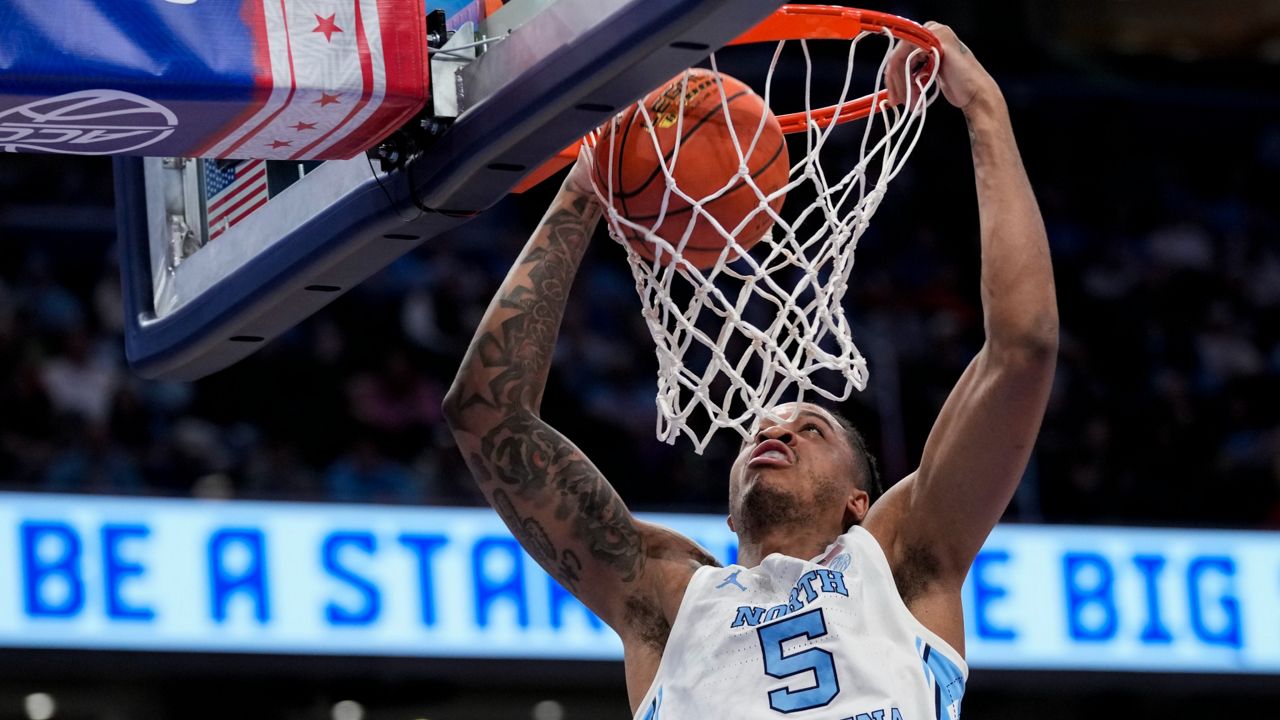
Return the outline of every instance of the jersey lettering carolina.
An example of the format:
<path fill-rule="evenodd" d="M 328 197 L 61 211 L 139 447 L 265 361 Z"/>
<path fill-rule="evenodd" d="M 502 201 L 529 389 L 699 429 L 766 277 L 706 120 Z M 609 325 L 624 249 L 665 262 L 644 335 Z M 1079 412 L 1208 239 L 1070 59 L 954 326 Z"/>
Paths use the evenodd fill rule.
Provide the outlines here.
<path fill-rule="evenodd" d="M 773 553 L 757 567 L 701 567 L 689 582 L 653 683 L 636 716 L 636 720 L 707 720 L 718 717 L 739 720 L 813 719 L 830 720 L 958 720 L 968 667 L 959 654 L 912 616 L 900 598 L 885 557 L 876 539 L 857 525 L 809 562 Z"/>

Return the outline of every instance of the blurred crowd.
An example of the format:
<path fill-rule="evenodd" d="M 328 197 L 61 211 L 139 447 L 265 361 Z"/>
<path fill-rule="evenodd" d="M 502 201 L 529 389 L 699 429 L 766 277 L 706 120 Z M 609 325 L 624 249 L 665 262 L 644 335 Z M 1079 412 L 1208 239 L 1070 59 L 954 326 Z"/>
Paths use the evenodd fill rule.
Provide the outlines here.
<path fill-rule="evenodd" d="M 441 419 L 440 402 L 484 308 L 550 197 L 545 190 L 505 204 L 448 237 L 429 242 L 246 361 L 197 383 L 145 381 L 123 362 L 121 291 L 109 212 L 83 213 L 110 204 L 109 163 L 0 156 L 0 484 L 14 490 L 470 505 L 481 501 Z M 1012 520 L 1280 527 L 1280 221 L 1273 190 L 1280 185 L 1280 122 L 1236 122 L 1216 128 L 1163 122 L 1170 112 L 1134 106 L 1126 117 L 1023 101 L 1016 82 L 1007 87 L 1029 172 L 1042 204 L 1055 261 L 1063 333 L 1055 390 L 1031 466 L 1008 515 Z M 976 210 L 964 131 L 959 115 L 939 113 L 861 245 L 848 302 L 857 340 L 871 364 L 871 387 L 842 408 L 865 430 L 890 482 L 911 470 L 945 395 L 982 342 Z M 635 508 L 721 512 L 736 438 L 722 438 L 702 456 L 654 441 L 654 358 L 622 251 L 602 235 L 590 252 L 570 300 L 543 413 L 589 454 Z M 1194 140 L 1217 137 L 1212 153 Z"/>

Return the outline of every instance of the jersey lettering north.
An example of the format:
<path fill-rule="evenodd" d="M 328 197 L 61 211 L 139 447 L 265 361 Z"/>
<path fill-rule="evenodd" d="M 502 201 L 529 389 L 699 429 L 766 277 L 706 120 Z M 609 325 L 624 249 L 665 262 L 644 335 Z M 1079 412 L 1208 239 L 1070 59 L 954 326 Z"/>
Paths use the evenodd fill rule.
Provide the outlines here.
<path fill-rule="evenodd" d="M 757 567 L 700 567 L 689 583 L 653 683 L 639 709 L 635 720 L 704 720 L 729 716 L 737 720 L 795 719 L 848 720 L 958 720 L 968 667 L 960 655 L 912 616 L 898 594 L 887 560 L 875 538 L 857 525 L 809 562 L 773 553 Z"/>

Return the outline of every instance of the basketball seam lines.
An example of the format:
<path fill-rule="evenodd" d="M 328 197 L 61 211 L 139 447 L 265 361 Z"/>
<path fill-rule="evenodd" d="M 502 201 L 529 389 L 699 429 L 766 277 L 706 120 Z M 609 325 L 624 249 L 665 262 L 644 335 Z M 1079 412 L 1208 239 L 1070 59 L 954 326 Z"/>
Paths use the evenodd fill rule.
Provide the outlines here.
<path fill-rule="evenodd" d="M 616 176 L 619 193 L 614 196 L 621 201 L 621 211 L 623 216 L 627 216 L 627 195 L 620 192 L 623 178 L 622 161 L 625 156 L 625 147 L 630 133 L 635 124 L 637 118 L 640 114 L 637 106 L 632 108 L 627 125 L 624 129 L 623 134 L 611 158 Z"/>
<path fill-rule="evenodd" d="M 680 138 L 678 147 L 684 145 L 692 135 L 708 122 L 713 116 L 732 104 L 735 100 L 753 91 L 744 90 L 726 98 L 724 102 L 719 104 L 701 118 Z M 621 187 L 621 165 L 619 161 L 618 166 L 619 186 L 613 197 L 624 199 L 636 196 L 645 190 L 662 170 L 663 164 L 655 164 L 654 172 L 637 188 L 633 191 L 628 193 Z M 664 162 L 669 162 L 675 151 L 674 146 L 671 151 L 665 154 L 663 158 Z M 622 144 L 618 148 L 618 155 L 625 156 L 625 136 Z M 631 124 L 639 113 L 634 111 Z M 629 132 L 631 125 L 629 124 L 627 130 Z M 731 127 L 731 131 L 737 129 Z"/>
<path fill-rule="evenodd" d="M 785 136 L 772 157 L 761 168 L 751 175 L 752 180 L 759 178 L 765 171 L 770 169 L 778 159 L 786 145 Z M 683 208 L 668 211 L 664 216 L 668 218 L 692 211 L 694 205 L 688 205 Z M 739 184 L 718 197 L 716 201 L 729 196 L 743 188 L 749 186 L 744 182 L 739 182 Z M 644 220 L 652 220 L 658 218 L 658 214 L 640 216 L 627 216 L 627 219 L 636 222 Z M 693 249 L 700 249 L 695 246 L 686 246 Z"/>

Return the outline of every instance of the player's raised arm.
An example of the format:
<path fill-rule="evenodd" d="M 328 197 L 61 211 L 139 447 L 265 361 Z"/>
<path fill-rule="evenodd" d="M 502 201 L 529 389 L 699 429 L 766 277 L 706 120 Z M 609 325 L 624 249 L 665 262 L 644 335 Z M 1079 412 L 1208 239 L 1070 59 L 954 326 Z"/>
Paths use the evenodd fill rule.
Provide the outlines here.
<path fill-rule="evenodd" d="M 653 628 L 633 628 L 637 618 L 674 617 L 676 606 L 666 607 L 665 583 L 686 581 L 697 566 L 713 561 L 689 541 L 669 531 L 637 521 L 608 482 L 578 448 L 539 417 L 539 409 L 565 305 L 575 274 L 602 210 L 590 187 L 586 162 L 580 160 L 496 294 L 479 327 L 446 400 L 445 411 L 457 443 L 483 493 L 530 555 L 626 639 L 630 630 L 651 634 Z"/>
<path fill-rule="evenodd" d="M 926 443 L 918 471 L 885 496 L 887 515 L 894 516 L 892 550 L 898 557 L 927 557 L 925 573 L 958 588 L 974 557 L 1007 506 L 1027 464 L 1047 403 L 1056 361 L 1058 321 L 1053 277 L 1045 229 L 1016 145 L 1004 98 L 994 81 L 948 27 L 929 24 L 944 46 L 940 81 L 946 99 L 964 112 L 969 128 L 977 189 L 981 235 L 981 290 L 986 336 L 985 344 L 962 375 L 942 409 Z M 895 71 L 891 62 L 889 88 L 894 99 L 903 97 L 900 57 Z"/>

